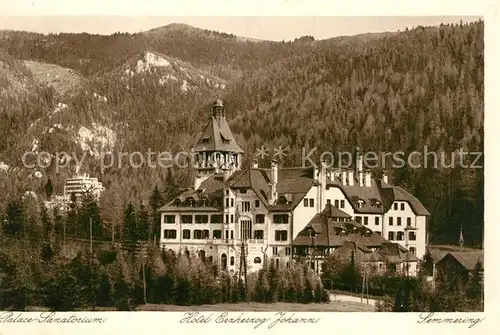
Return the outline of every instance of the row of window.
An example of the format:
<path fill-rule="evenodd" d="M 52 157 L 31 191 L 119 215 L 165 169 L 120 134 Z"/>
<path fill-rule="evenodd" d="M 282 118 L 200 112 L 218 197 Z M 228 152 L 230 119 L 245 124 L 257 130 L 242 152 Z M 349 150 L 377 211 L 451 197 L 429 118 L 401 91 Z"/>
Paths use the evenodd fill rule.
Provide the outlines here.
<path fill-rule="evenodd" d="M 364 225 L 368 225 L 369 216 L 360 217 L 362 216 L 355 216 L 355 221 L 359 223 L 363 223 Z M 402 222 L 402 218 L 401 217 L 397 217 L 396 220 L 398 226 L 401 226 Z M 394 219 L 393 217 L 389 217 L 389 225 L 392 226 L 394 225 Z M 380 217 L 375 217 L 375 225 L 379 225 L 380 223 Z M 407 226 L 411 226 L 411 218 L 408 217 L 407 220 Z"/>
<path fill-rule="evenodd" d="M 369 216 L 360 217 L 362 216 L 355 216 L 355 221 L 359 223 L 363 223 L 364 225 L 368 225 Z M 378 217 L 375 217 L 375 225 L 380 225 L 380 217 L 376 216 Z"/>
<path fill-rule="evenodd" d="M 203 214 L 194 215 L 194 222 L 193 219 L 193 215 L 181 215 L 180 220 L 182 224 L 190 224 L 194 223 L 199 224 L 204 224 L 209 223 L 209 215 Z M 273 216 L 273 223 L 289 223 L 289 218 L 287 214 L 277 214 Z M 215 214 L 210 216 L 210 223 L 214 223 L 216 224 L 223 223 L 222 221 L 223 215 Z M 176 215 L 165 215 L 164 223 L 171 224 L 176 224 Z M 265 223 L 265 214 L 257 214 L 255 217 L 255 223 L 260 224 Z M 234 223 L 235 218 L 233 214 L 225 214 L 225 223 Z"/>
<path fill-rule="evenodd" d="M 344 209 L 345 207 L 345 200 L 340 200 L 336 199 L 338 200 L 334 200 L 334 207 Z M 331 199 L 327 199 L 327 204 L 331 205 Z"/>
<path fill-rule="evenodd" d="M 291 256 L 292 252 L 292 248 L 290 247 L 286 247 L 285 250 L 285 255 L 287 256 Z M 278 254 L 278 247 L 272 247 L 272 254 L 273 256 L 277 256 Z"/>
<path fill-rule="evenodd" d="M 250 212 L 251 210 L 251 205 L 250 201 L 242 201 L 241 204 L 241 211 L 244 212 Z M 231 207 L 234 207 L 235 201 L 235 199 L 233 198 L 226 198 L 225 201 L 225 207 L 227 208 Z M 260 208 L 260 200 L 256 199 L 254 203 L 254 208 Z"/>
<path fill-rule="evenodd" d="M 392 240 L 403 241 L 404 239 L 404 232 L 396 232 L 396 234 L 395 236 L 395 232 L 391 231 L 389 232 L 388 233 L 388 240 Z M 416 239 L 416 233 L 412 231 L 408 233 L 408 239 L 411 241 L 415 241 Z"/>
<path fill-rule="evenodd" d="M 252 235 L 252 231 L 243 231 L 244 235 L 246 235 L 241 237 L 248 239 L 264 240 L 264 230 L 255 230 Z M 209 239 L 210 235 L 209 230 L 193 230 L 193 239 Z M 276 230 L 275 233 L 275 241 L 288 241 L 288 232 L 285 230 Z M 177 230 L 169 229 L 164 229 L 164 239 L 177 239 Z M 212 238 L 217 239 L 222 239 L 222 230 L 212 230 Z M 185 228 L 182 232 L 182 239 L 191 239 L 191 230 Z M 228 231 L 227 229 L 225 232 L 225 239 L 230 239 L 228 238 L 234 239 L 234 230 Z"/>
<path fill-rule="evenodd" d="M 402 219 L 401 217 L 397 217 L 396 220 L 397 225 L 400 226 L 402 225 Z M 394 225 L 394 219 L 393 217 L 389 217 L 389 225 Z M 406 220 L 407 226 L 411 226 L 411 219 L 409 216 Z"/>
<path fill-rule="evenodd" d="M 404 211 L 405 209 L 405 203 L 399 203 L 395 202 L 393 205 L 393 209 L 396 210 L 398 210 L 399 207 L 399 210 Z"/>
<path fill-rule="evenodd" d="M 303 203 L 304 207 L 314 207 L 314 198 L 304 198 Z"/>

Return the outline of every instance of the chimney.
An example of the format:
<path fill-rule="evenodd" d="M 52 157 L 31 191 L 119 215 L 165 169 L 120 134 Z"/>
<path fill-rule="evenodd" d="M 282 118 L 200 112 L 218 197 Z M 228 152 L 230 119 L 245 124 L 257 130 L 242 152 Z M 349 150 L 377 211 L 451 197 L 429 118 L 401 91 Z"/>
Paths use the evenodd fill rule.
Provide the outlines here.
<path fill-rule="evenodd" d="M 326 199 L 325 201 L 326 193 L 327 173 L 327 166 L 325 161 L 321 161 L 319 180 L 320 184 L 319 189 L 320 192 L 318 202 L 318 213 L 322 211 L 326 205 Z"/>
<path fill-rule="evenodd" d="M 271 192 L 270 203 L 273 204 L 275 203 L 278 197 L 277 187 L 278 179 L 278 163 L 276 160 L 272 160 L 271 163 Z"/>
<path fill-rule="evenodd" d="M 252 161 L 252 168 L 258 168 L 259 167 L 258 162 L 256 159 Z"/>
<path fill-rule="evenodd" d="M 384 183 L 388 184 L 388 178 L 387 171 L 383 170 L 382 173 L 382 179 Z"/>
<path fill-rule="evenodd" d="M 348 185 L 350 186 L 354 186 L 354 171 L 351 169 L 349 169 L 348 174 Z"/>
<path fill-rule="evenodd" d="M 356 157 L 356 169 L 360 174 L 363 170 L 363 156 L 361 151 L 359 147 L 356 147 L 355 155 Z"/>
<path fill-rule="evenodd" d="M 341 174 L 342 184 L 344 187 L 347 183 L 347 171 L 343 170 L 342 170 Z"/>
<path fill-rule="evenodd" d="M 365 180 L 364 185 L 367 187 L 371 187 L 371 171 L 366 171 L 365 174 Z"/>

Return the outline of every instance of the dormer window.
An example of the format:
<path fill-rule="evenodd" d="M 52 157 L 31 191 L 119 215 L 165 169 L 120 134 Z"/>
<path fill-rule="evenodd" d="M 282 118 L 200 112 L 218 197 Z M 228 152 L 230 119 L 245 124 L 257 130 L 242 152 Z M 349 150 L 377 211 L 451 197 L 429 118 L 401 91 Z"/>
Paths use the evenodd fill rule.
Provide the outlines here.
<path fill-rule="evenodd" d="M 175 199 L 173 204 L 176 206 L 180 206 L 181 205 L 181 201 L 178 197 L 177 199 Z"/>
<path fill-rule="evenodd" d="M 195 200 L 193 198 L 189 198 L 187 201 L 187 205 L 191 207 L 194 207 L 195 205 Z"/>

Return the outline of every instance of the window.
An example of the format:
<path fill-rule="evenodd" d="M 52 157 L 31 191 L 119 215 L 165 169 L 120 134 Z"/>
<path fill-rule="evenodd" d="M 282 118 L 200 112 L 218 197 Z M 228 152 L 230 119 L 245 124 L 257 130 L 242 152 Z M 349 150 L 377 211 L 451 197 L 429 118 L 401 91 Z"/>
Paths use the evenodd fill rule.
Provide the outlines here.
<path fill-rule="evenodd" d="M 401 217 L 397 217 L 397 225 L 400 226 L 401 226 Z"/>
<path fill-rule="evenodd" d="M 262 262 L 260 257 L 255 257 L 254 260 L 254 264 L 261 264 Z"/>
<path fill-rule="evenodd" d="M 381 219 L 379 217 L 375 217 L 375 225 L 379 225 L 379 220 Z"/>
<path fill-rule="evenodd" d="M 175 230 L 164 230 L 164 238 L 167 239 L 176 239 L 177 231 Z"/>
<path fill-rule="evenodd" d="M 225 239 L 229 239 L 229 231 L 227 230 L 225 230 Z"/>
<path fill-rule="evenodd" d="M 393 233 L 392 231 L 388 233 L 388 240 L 394 240 L 394 231 Z"/>
<path fill-rule="evenodd" d="M 274 256 L 278 255 L 278 248 L 277 247 L 273 247 L 272 249 L 272 253 Z"/>
<path fill-rule="evenodd" d="M 225 223 L 229 223 L 229 216 L 227 213 L 225 216 Z"/>
<path fill-rule="evenodd" d="M 409 249 L 412 254 L 416 254 L 416 248 L 414 247 L 410 247 Z"/>
<path fill-rule="evenodd" d="M 400 241 L 404 240 L 404 232 L 397 232 L 396 239 L 396 240 Z"/>
<path fill-rule="evenodd" d="M 234 198 L 231 198 L 231 207 L 234 207 Z"/>
<path fill-rule="evenodd" d="M 412 231 L 410 232 L 409 233 L 409 240 L 411 241 L 415 241 L 416 239 L 416 233 Z"/>
<path fill-rule="evenodd" d="M 225 191 L 226 195 L 229 195 L 229 190 L 227 190 Z"/>
<path fill-rule="evenodd" d="M 279 230 L 275 231 L 275 241 L 287 241 L 287 231 L 285 230 Z"/>
<path fill-rule="evenodd" d="M 203 239 L 208 239 L 209 237 L 209 230 L 203 230 Z"/>
<path fill-rule="evenodd" d="M 213 238 L 216 239 L 221 239 L 222 237 L 222 231 L 220 230 L 214 230 L 213 233 Z"/>
<path fill-rule="evenodd" d="M 168 224 L 175 224 L 175 215 L 165 215 L 164 218 L 164 222 Z"/>
<path fill-rule="evenodd" d="M 309 207 L 309 199 L 307 198 L 305 198 L 303 202 L 304 203 L 304 207 Z"/>
<path fill-rule="evenodd" d="M 240 238 L 245 240 L 246 239 L 250 239 L 252 238 L 251 234 L 252 230 L 251 220 L 241 220 L 240 223 Z"/>
<path fill-rule="evenodd" d="M 245 188 L 243 188 L 239 190 L 241 194 L 246 194 L 247 193 L 247 189 Z"/>
<path fill-rule="evenodd" d="M 359 223 L 361 223 L 362 219 L 360 216 L 355 216 L 355 221 Z"/>
<path fill-rule="evenodd" d="M 375 233 L 379 235 L 380 237 L 381 235 L 381 231 L 375 231 Z"/>
<path fill-rule="evenodd" d="M 411 218 L 407 218 L 407 226 L 411 226 Z"/>
<path fill-rule="evenodd" d="M 363 221 L 364 225 L 368 225 L 368 216 L 365 216 L 364 219 L 364 223 Z"/>
<path fill-rule="evenodd" d="M 230 232 L 231 239 L 234 239 L 234 232 L 232 229 Z"/>
<path fill-rule="evenodd" d="M 183 232 L 183 239 L 190 239 L 190 233 L 191 233 L 189 229 L 184 229 Z"/>
<path fill-rule="evenodd" d="M 286 256 L 290 256 L 291 254 L 291 248 L 290 247 L 286 247 L 285 250 L 285 254 Z"/>
<path fill-rule="evenodd" d="M 250 210 L 250 202 L 246 201 L 242 202 L 242 211 L 245 212 L 249 212 Z"/>
<path fill-rule="evenodd" d="M 273 223 L 280 224 L 288 224 L 289 222 L 289 218 L 288 214 L 274 214 L 273 217 Z"/>
<path fill-rule="evenodd" d="M 340 203 L 340 208 L 344 208 L 345 206 L 345 200 L 341 200 Z"/>
<path fill-rule="evenodd" d="M 265 221 L 265 215 L 263 214 L 258 214 L 257 213 L 255 222 L 258 224 L 263 224 Z"/>
<path fill-rule="evenodd" d="M 315 199 L 311 198 L 309 200 L 309 207 L 314 207 L 314 200 Z"/>
<path fill-rule="evenodd" d="M 181 215 L 181 223 L 185 224 L 189 224 L 193 223 L 193 216 L 191 215 Z"/>
<path fill-rule="evenodd" d="M 405 203 L 401 203 L 401 211 L 404 211 L 405 209 Z"/>
<path fill-rule="evenodd" d="M 235 260 L 234 256 L 231 256 L 230 259 L 230 265 L 233 266 L 234 266 Z"/>
<path fill-rule="evenodd" d="M 334 202 L 334 206 L 337 208 L 339 208 L 339 200 L 335 200 Z"/>
<path fill-rule="evenodd" d="M 228 208 L 229 206 L 229 198 L 226 198 L 225 201 L 225 207 Z"/>
<path fill-rule="evenodd" d="M 194 230 L 194 239 L 203 239 L 203 235 L 202 230 Z"/>
<path fill-rule="evenodd" d="M 264 231 L 262 230 L 255 230 L 254 233 L 254 238 L 257 239 L 264 239 Z"/>
<path fill-rule="evenodd" d="M 213 214 L 215 215 L 211 215 L 210 219 L 211 223 L 221 223 L 221 215 Z"/>
<path fill-rule="evenodd" d="M 327 199 L 327 204 L 330 205 L 331 205 L 331 199 Z"/>
<path fill-rule="evenodd" d="M 231 223 L 234 223 L 234 216 L 232 213 L 230 216 L 231 219 Z"/>
<path fill-rule="evenodd" d="M 392 227 L 393 223 L 393 217 L 389 217 L 389 225 L 391 225 Z"/>
<path fill-rule="evenodd" d="M 205 224 L 203 223 L 208 223 L 208 215 L 195 215 L 195 223 L 200 223 Z"/>
<path fill-rule="evenodd" d="M 398 203 L 394 203 L 394 210 L 398 210 Z"/>
<path fill-rule="evenodd" d="M 255 208 L 259 208 L 260 206 L 260 202 L 257 198 L 257 200 L 255 200 Z"/>

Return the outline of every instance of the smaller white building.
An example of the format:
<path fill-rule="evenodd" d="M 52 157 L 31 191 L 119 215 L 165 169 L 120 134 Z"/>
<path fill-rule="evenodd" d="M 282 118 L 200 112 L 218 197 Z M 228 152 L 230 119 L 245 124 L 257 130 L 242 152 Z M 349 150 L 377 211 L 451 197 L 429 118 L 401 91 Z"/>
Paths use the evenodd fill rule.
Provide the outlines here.
<path fill-rule="evenodd" d="M 82 196 L 88 192 L 92 193 L 96 199 L 99 199 L 101 194 L 104 190 L 102 184 L 96 177 L 91 177 L 85 173 L 83 174 L 79 174 L 71 178 L 67 179 L 64 187 L 64 191 L 63 196 L 70 198 L 72 194 L 75 194 L 78 200 Z"/>
<path fill-rule="evenodd" d="M 59 211 L 67 211 L 71 198 L 72 194 L 75 194 L 77 201 L 81 201 L 81 197 L 89 191 L 95 198 L 98 201 L 102 193 L 105 189 L 100 181 L 94 177 L 90 177 L 88 173 L 79 174 L 77 169 L 77 172 L 75 176 L 66 180 L 63 191 L 63 195 L 53 195 L 50 200 L 46 201 L 45 204 L 46 208 L 52 210 L 57 207 Z"/>

